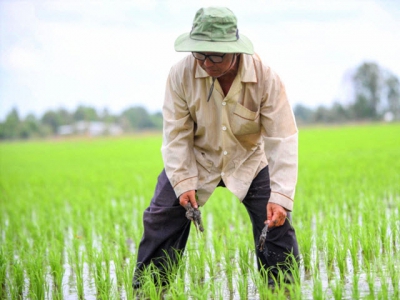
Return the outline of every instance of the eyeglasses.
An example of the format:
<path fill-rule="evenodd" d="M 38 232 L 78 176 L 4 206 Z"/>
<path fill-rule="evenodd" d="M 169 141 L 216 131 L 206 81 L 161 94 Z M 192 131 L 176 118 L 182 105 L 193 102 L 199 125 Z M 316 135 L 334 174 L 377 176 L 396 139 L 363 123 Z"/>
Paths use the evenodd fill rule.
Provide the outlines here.
<path fill-rule="evenodd" d="M 224 57 L 226 54 L 226 53 L 222 55 L 214 55 L 216 54 L 211 55 L 207 55 L 203 53 L 197 52 L 192 52 L 192 54 L 197 60 L 204 61 L 208 58 L 212 63 L 220 63 L 222 62 Z"/>

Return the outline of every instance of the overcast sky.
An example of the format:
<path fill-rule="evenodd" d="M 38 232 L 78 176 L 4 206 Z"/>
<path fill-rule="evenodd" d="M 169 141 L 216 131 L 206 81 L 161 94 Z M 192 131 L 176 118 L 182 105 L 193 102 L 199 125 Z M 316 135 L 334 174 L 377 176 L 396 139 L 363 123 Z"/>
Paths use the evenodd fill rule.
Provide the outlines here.
<path fill-rule="evenodd" d="M 364 61 L 375 62 L 400 77 L 400 0 L 303 0 L 289 1 L 279 0 L 235 1 L 147 0 L 121 1 L 57 0 L 41 1 L 0 0 L 0 120 L 15 106 L 22 117 L 31 112 L 40 117 L 45 110 L 63 108 L 73 111 L 79 104 L 97 107 L 100 111 L 106 107 L 113 113 L 119 113 L 125 108 L 140 105 L 152 112 L 161 111 L 165 82 L 171 65 L 188 54 L 175 52 L 173 48 L 174 41 L 180 34 L 190 31 L 195 13 L 201 7 L 213 5 L 229 7 L 237 15 L 239 31 L 251 39 L 257 52 L 263 60 L 279 73 L 286 85 L 292 104 L 302 103 L 311 107 L 322 104 L 329 105 L 335 100 L 348 101 L 349 97 L 346 87 L 349 73 Z"/>

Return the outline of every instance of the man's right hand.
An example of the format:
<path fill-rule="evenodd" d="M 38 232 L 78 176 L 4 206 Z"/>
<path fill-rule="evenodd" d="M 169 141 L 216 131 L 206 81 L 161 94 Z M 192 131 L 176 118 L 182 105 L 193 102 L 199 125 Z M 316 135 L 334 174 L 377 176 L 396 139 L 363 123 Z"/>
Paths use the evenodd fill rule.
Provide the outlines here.
<path fill-rule="evenodd" d="M 179 201 L 180 205 L 184 207 L 190 202 L 193 208 L 197 209 L 198 207 L 196 199 L 196 194 L 195 190 L 191 190 L 186 192 L 185 192 L 179 196 Z"/>

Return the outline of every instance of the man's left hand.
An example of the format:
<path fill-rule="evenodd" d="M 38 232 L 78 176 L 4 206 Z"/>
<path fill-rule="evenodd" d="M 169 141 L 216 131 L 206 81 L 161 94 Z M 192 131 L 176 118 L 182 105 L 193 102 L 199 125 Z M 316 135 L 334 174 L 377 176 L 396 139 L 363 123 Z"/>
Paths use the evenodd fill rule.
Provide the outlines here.
<path fill-rule="evenodd" d="M 268 203 L 267 206 L 267 219 L 266 223 L 268 222 L 269 224 L 269 228 L 282 226 L 284 223 L 286 219 L 287 215 L 287 211 L 282 206 L 275 203 Z"/>

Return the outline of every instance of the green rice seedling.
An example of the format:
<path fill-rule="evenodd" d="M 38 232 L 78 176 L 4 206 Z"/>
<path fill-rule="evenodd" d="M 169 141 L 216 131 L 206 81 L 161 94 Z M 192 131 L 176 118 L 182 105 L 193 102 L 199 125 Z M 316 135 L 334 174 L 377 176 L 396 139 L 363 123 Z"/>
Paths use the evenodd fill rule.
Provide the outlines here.
<path fill-rule="evenodd" d="M 265 285 L 266 287 L 267 283 L 264 276 L 262 276 L 266 274 L 264 270 L 259 271 L 255 268 L 251 268 L 249 271 L 249 278 L 253 284 L 254 293 L 253 291 L 252 294 L 255 293 L 259 296 L 260 299 L 265 299 L 265 294 L 267 293 L 263 290 L 266 290 Z"/>
<path fill-rule="evenodd" d="M 379 299 L 387 299 L 391 298 L 392 294 L 391 296 L 389 292 L 390 285 L 389 280 L 390 282 L 390 275 L 388 274 L 388 270 L 385 268 L 378 268 L 378 273 L 380 284 L 380 289 L 378 293 L 377 294 Z M 384 265 L 384 261 L 382 257 L 377 260 L 378 265 Z"/>
<path fill-rule="evenodd" d="M 241 299 L 248 299 L 248 292 L 249 286 L 248 281 L 248 277 L 246 274 L 242 274 L 240 273 L 237 277 L 237 285 L 239 297 Z"/>
<path fill-rule="evenodd" d="M 272 286 L 268 281 L 268 270 L 261 270 L 260 273 L 257 269 L 253 271 L 250 276 L 255 286 L 256 290 L 256 295 L 253 297 L 256 299 L 293 299 L 293 300 L 302 299 L 302 295 L 299 284 L 287 284 L 283 282 L 284 274 L 280 273 L 279 280 L 275 279 Z"/>
<path fill-rule="evenodd" d="M 307 226 L 300 228 L 301 229 L 296 232 L 301 232 L 297 234 L 297 235 L 302 261 L 303 266 L 306 272 L 309 272 L 311 269 L 312 255 L 313 235 L 312 236 L 311 226 Z"/>
<path fill-rule="evenodd" d="M 291 294 L 297 295 L 296 293 L 292 292 L 291 293 L 292 287 L 287 285 L 283 285 L 278 288 L 276 288 L 271 291 L 271 295 L 273 295 L 268 299 L 278 299 L 282 300 L 293 299 L 302 299 L 297 296 L 298 297 L 291 298 Z"/>
<path fill-rule="evenodd" d="M 377 277 L 375 273 L 373 263 L 366 260 L 365 267 L 366 278 L 369 290 L 369 295 L 372 297 L 376 296 L 375 295 L 375 289 Z"/>
<path fill-rule="evenodd" d="M 343 299 L 344 293 L 343 281 L 341 279 L 337 278 L 334 280 L 333 280 L 329 286 L 332 292 L 333 297 L 335 300 L 339 300 Z M 353 298 L 356 299 L 358 298 Z"/>
<path fill-rule="evenodd" d="M 348 257 L 350 245 L 350 238 L 348 234 L 352 223 L 353 222 L 340 217 L 340 208 L 338 208 L 338 212 L 336 218 L 338 219 L 337 223 L 336 221 L 337 227 L 335 232 L 337 232 L 336 241 L 336 254 L 335 252 L 336 260 L 336 264 L 339 270 L 339 274 L 342 280 L 344 280 L 347 274 L 349 269 L 348 262 Z M 342 213 L 346 213 L 346 209 L 342 209 Z"/>
<path fill-rule="evenodd" d="M 212 244 L 213 248 L 212 248 L 214 256 L 213 259 L 214 260 L 216 265 L 221 264 L 222 262 L 222 257 L 224 250 L 225 247 L 224 242 L 222 237 L 222 233 L 219 231 L 215 230 L 213 233 L 212 240 Z"/>
<path fill-rule="evenodd" d="M 63 288 L 62 284 L 63 276 L 65 271 L 63 265 L 64 260 L 63 255 L 63 245 L 58 241 L 54 238 L 53 243 L 48 251 L 48 261 L 50 268 L 50 273 L 52 277 L 53 281 L 53 295 L 57 295 L 58 299 L 62 299 Z"/>
<path fill-rule="evenodd" d="M 6 296 L 6 289 L 7 275 L 6 277 L 7 271 L 6 254 L 4 248 L 4 246 L 0 246 L 0 284 L 1 288 L 0 295 L 1 298 L 5 298 Z"/>
<path fill-rule="evenodd" d="M 226 280 L 228 289 L 230 293 L 233 293 L 234 291 L 233 278 L 233 274 L 235 270 L 234 257 L 234 250 L 232 250 L 227 247 L 226 247 L 223 252 L 224 258 L 223 268 L 224 272 L 224 279 Z"/>
<path fill-rule="evenodd" d="M 271 290 L 268 286 L 268 283 L 266 279 L 267 277 L 267 273 L 266 275 L 265 271 L 261 271 L 261 273 L 257 271 L 252 271 L 250 276 L 256 288 L 256 293 L 259 299 L 273 299 Z"/>
<path fill-rule="evenodd" d="M 315 248 L 313 248 L 312 257 L 312 264 L 311 273 L 314 268 L 319 267 L 319 265 L 323 263 L 327 264 L 326 245 L 326 237 L 325 239 L 326 233 L 322 229 L 318 229 L 313 235 L 315 238 Z M 318 223 L 317 221 L 315 226 L 319 228 L 323 225 Z"/>
<path fill-rule="evenodd" d="M 49 285 L 46 279 L 46 274 L 44 256 L 44 251 L 39 251 L 35 253 L 31 252 L 28 259 L 25 263 L 25 265 L 29 280 L 29 297 L 33 299 L 45 299 L 46 295 L 49 291 Z"/>
<path fill-rule="evenodd" d="M 389 218 L 388 222 L 390 222 L 390 230 L 392 239 L 391 243 L 392 253 L 397 254 L 397 258 L 399 258 L 400 249 L 400 227 L 398 223 L 398 219 L 400 218 L 400 207 L 397 207 L 397 214 L 393 213 L 391 218 Z M 400 198 L 398 198 L 396 202 L 400 203 Z"/>
<path fill-rule="evenodd" d="M 122 266 L 123 278 L 123 286 L 126 297 L 127 300 L 129 300 L 133 299 L 134 291 L 133 292 L 132 282 L 132 278 L 134 270 L 134 264 L 129 261 L 126 261 L 124 264 L 123 268 Z"/>
<path fill-rule="evenodd" d="M 114 266 L 117 283 L 117 286 L 119 289 L 124 286 L 124 272 L 125 262 L 123 258 L 121 256 L 121 252 L 117 251 L 116 251 L 111 254 L 112 260 Z"/>
<path fill-rule="evenodd" d="M 361 228 L 360 235 L 360 239 L 359 239 L 362 252 L 363 262 L 370 261 L 374 259 L 375 259 L 373 250 L 372 249 L 375 242 L 370 240 L 376 237 L 371 236 L 370 228 L 369 228 L 368 224 L 364 224 Z M 365 222 L 363 219 L 363 223 Z"/>
<path fill-rule="evenodd" d="M 330 278 L 335 275 L 334 274 L 334 268 L 336 249 L 337 243 L 336 238 L 327 233 L 324 234 L 326 234 L 325 238 L 326 248 L 325 252 L 326 264 L 328 273 L 328 277 Z M 329 232 L 332 232 L 332 229 L 329 229 Z"/>
<path fill-rule="evenodd" d="M 379 211 L 377 211 L 376 204 L 374 200 L 366 198 L 365 202 L 366 206 L 361 214 L 362 218 L 362 222 L 360 236 L 360 242 L 364 259 L 370 261 L 375 259 L 379 257 L 381 250 L 380 238 L 379 226 L 380 228 L 380 223 L 386 219 L 379 219 Z M 378 227 L 375 220 L 379 220 Z"/>
<path fill-rule="evenodd" d="M 396 260 L 396 255 L 394 252 L 393 257 L 389 256 L 387 258 L 387 262 L 384 264 L 388 267 L 388 271 L 389 277 L 391 281 L 394 298 L 394 299 L 399 298 L 400 294 L 400 271 L 399 266 L 394 263 Z M 399 255 L 400 254 L 397 254 L 397 259 Z"/>
<path fill-rule="evenodd" d="M 97 297 L 101 299 L 111 299 L 115 297 L 112 280 L 110 274 L 110 262 L 104 258 L 108 258 L 104 254 L 97 252 L 95 255 L 95 267 L 94 265 L 95 271 L 94 277 L 97 293 Z"/>
<path fill-rule="evenodd" d="M 162 277 L 160 271 L 153 265 L 151 264 L 141 272 L 141 288 L 134 291 L 134 297 L 141 299 L 162 299 L 161 297 L 165 292 L 163 287 L 158 284 L 162 281 Z"/>
<path fill-rule="evenodd" d="M 381 252 L 387 252 L 390 247 L 390 235 L 388 234 L 389 228 L 389 222 L 380 222 L 378 229 L 379 233 L 380 240 L 381 244 Z M 377 217 L 380 219 L 385 219 L 389 214 L 390 216 L 390 211 L 382 210 L 380 210 Z"/>
<path fill-rule="evenodd" d="M 155 265 L 151 264 L 141 271 L 140 281 L 141 285 L 141 291 L 145 295 L 158 293 L 162 290 L 167 290 L 164 287 L 165 283 L 170 286 L 176 286 L 182 285 L 182 289 L 188 288 L 190 289 L 195 286 L 202 286 L 204 283 L 204 279 L 200 280 L 194 276 L 198 275 L 198 269 L 195 263 L 192 271 L 191 265 L 186 269 L 186 258 L 179 251 L 175 251 L 174 255 L 176 259 L 176 263 L 168 256 L 163 262 L 161 271 Z M 187 270 L 188 277 L 186 277 L 182 270 Z M 131 271 L 131 275 L 132 277 L 134 267 L 132 264 Z M 165 294 L 165 291 L 162 292 Z M 126 280 L 128 280 L 127 276 Z"/>
<path fill-rule="evenodd" d="M 185 270 L 187 269 L 186 262 L 187 256 L 182 256 L 178 261 L 178 265 L 170 265 L 170 272 L 167 277 L 170 284 L 167 290 L 166 299 L 185 299 L 188 290 L 190 291 L 193 283 L 189 277 L 185 277 Z M 203 286 L 202 282 L 200 285 Z"/>
<path fill-rule="evenodd" d="M 299 266 L 297 261 L 293 254 L 289 254 L 285 263 L 282 263 L 279 267 L 277 276 L 268 276 L 274 279 L 274 285 L 268 287 L 274 291 L 274 296 L 278 299 L 284 299 L 289 296 L 292 299 L 301 299 L 300 281 L 300 277 Z M 264 277 L 271 271 L 266 269 L 266 274 L 262 273 Z"/>
<path fill-rule="evenodd" d="M 138 291 L 137 291 L 135 295 L 137 299 L 163 299 L 163 295 L 165 294 L 165 290 L 162 288 L 154 284 L 154 282 L 150 281 L 147 282 L 147 283 L 143 285 L 143 289 Z"/>
<path fill-rule="evenodd" d="M 244 245 L 239 244 L 239 249 L 238 254 L 239 252 L 238 260 L 237 258 L 240 274 L 241 277 L 246 277 L 246 281 L 247 281 L 248 273 L 252 265 L 250 258 L 250 254 L 253 258 L 254 254 L 253 251 L 251 251 Z"/>
<path fill-rule="evenodd" d="M 211 290 L 210 285 L 213 285 L 213 283 L 209 281 L 208 282 L 204 282 L 204 283 L 200 285 L 196 285 L 192 286 L 191 287 L 189 291 L 187 291 L 187 295 L 189 299 L 193 299 L 206 300 L 211 298 L 210 291 Z"/>
<path fill-rule="evenodd" d="M 70 257 L 74 260 L 78 260 L 81 255 L 82 249 L 81 250 L 82 242 L 82 238 L 83 238 L 80 234 L 74 233 L 70 241 L 72 249 L 71 248 Z M 76 230 L 75 232 L 77 232 Z"/>
<path fill-rule="evenodd" d="M 289 253 L 286 259 L 285 266 L 285 272 L 282 277 L 282 278 L 286 280 L 287 279 L 295 285 L 300 283 L 301 281 L 301 273 L 300 275 L 301 263 L 296 256 L 295 258 L 294 253 Z"/>
<path fill-rule="evenodd" d="M 209 253 L 209 254 L 205 256 L 207 272 L 209 277 L 212 278 L 216 277 L 217 273 L 217 269 L 216 266 L 217 262 L 215 260 L 215 256 L 211 253 Z"/>
<path fill-rule="evenodd" d="M 117 239 L 118 248 L 117 250 L 119 253 L 119 257 L 122 261 L 130 257 L 131 254 L 130 253 L 128 248 L 127 235 L 124 230 L 120 229 L 121 232 L 118 234 Z M 122 213 L 121 215 L 123 215 Z"/>
<path fill-rule="evenodd" d="M 190 250 L 192 251 L 187 251 L 188 261 L 187 269 L 189 274 L 190 282 L 190 289 L 196 288 L 196 286 L 203 285 L 205 281 L 205 262 L 201 260 L 203 259 L 204 255 L 201 254 L 202 251 L 196 250 Z"/>
<path fill-rule="evenodd" d="M 188 297 L 185 290 L 185 285 L 182 281 L 181 283 L 177 284 L 174 285 L 169 288 L 165 298 L 168 299 L 184 300 L 188 299 Z M 212 288 L 211 286 L 210 288 Z"/>
<path fill-rule="evenodd" d="M 313 289 L 312 296 L 313 294 L 313 299 L 324 299 L 325 297 L 322 284 L 322 280 L 317 276 L 313 276 Z"/>
<path fill-rule="evenodd" d="M 22 263 L 18 260 L 14 260 L 14 261 L 11 267 L 10 273 L 11 273 L 9 282 L 9 286 L 11 299 L 23 299 L 23 293 L 25 284 L 24 267 Z M 3 293 L 7 290 L 3 289 Z M 8 299 L 6 298 L 4 294 L 4 299 Z"/>
<path fill-rule="evenodd" d="M 203 239 L 199 244 L 199 250 L 197 251 L 198 255 L 197 266 L 198 270 L 198 274 L 199 278 L 197 279 L 201 282 L 205 281 L 206 277 L 206 258 L 209 254 Z"/>
<path fill-rule="evenodd" d="M 287 297 L 286 299 L 296 300 L 300 300 L 304 299 L 304 296 L 302 294 L 302 288 L 300 283 L 295 284 L 285 285 L 286 293 Z"/>
<path fill-rule="evenodd" d="M 353 273 L 352 280 L 352 299 L 358 299 L 360 298 L 359 283 L 359 274 L 357 273 Z"/>
<path fill-rule="evenodd" d="M 359 272 L 359 259 L 360 255 L 359 238 L 359 227 L 358 225 L 354 225 L 350 228 L 350 232 L 349 236 L 350 240 L 349 245 L 349 251 L 353 269 L 353 274 L 355 274 Z"/>
<path fill-rule="evenodd" d="M 347 265 L 346 261 L 347 255 L 347 244 L 345 243 L 337 243 L 336 250 L 336 262 L 339 270 L 339 274 L 341 279 L 344 280 L 346 275 Z"/>
<path fill-rule="evenodd" d="M 91 220 L 85 220 L 87 221 L 82 223 L 82 232 L 83 240 L 87 262 L 89 266 L 92 266 L 94 262 L 94 255 L 93 240 L 93 224 L 89 221 Z"/>
<path fill-rule="evenodd" d="M 321 279 L 319 270 L 316 264 L 314 264 L 312 278 L 313 282 L 312 289 L 312 293 L 313 299 L 324 299 L 325 296 L 324 293 L 322 281 Z"/>
<path fill-rule="evenodd" d="M 84 267 L 85 255 L 79 251 L 79 246 L 78 248 L 79 243 L 76 241 L 72 244 L 76 244 L 75 245 L 71 251 L 69 256 L 71 260 L 70 264 L 74 271 L 76 291 L 79 299 L 84 299 L 85 295 L 84 294 Z"/>
<path fill-rule="evenodd" d="M 223 281 L 221 280 L 216 280 L 216 278 L 210 278 L 211 281 L 209 287 L 210 291 L 209 289 L 210 298 L 217 299 L 224 299 L 223 294 L 224 296 L 224 292 L 223 285 L 222 287 Z"/>
<path fill-rule="evenodd" d="M 295 300 L 299 300 L 304 298 L 302 289 L 303 287 L 302 277 L 301 275 L 302 273 L 301 262 L 297 261 L 293 255 L 288 258 L 293 260 L 293 261 L 288 269 L 288 270 L 291 274 L 292 279 L 292 283 L 286 283 L 282 286 L 284 287 L 289 298 Z"/>
<path fill-rule="evenodd" d="M 178 285 L 181 284 L 185 285 L 186 281 L 187 270 L 189 267 L 187 263 L 188 262 L 188 258 L 187 255 L 182 255 L 179 261 L 179 263 L 176 267 L 176 274 L 175 279 Z M 183 290 L 185 287 L 184 285 Z"/>

